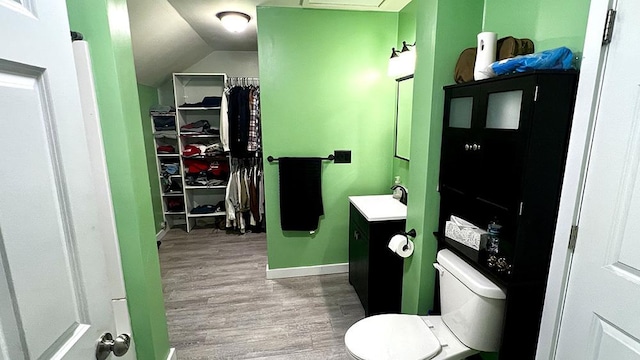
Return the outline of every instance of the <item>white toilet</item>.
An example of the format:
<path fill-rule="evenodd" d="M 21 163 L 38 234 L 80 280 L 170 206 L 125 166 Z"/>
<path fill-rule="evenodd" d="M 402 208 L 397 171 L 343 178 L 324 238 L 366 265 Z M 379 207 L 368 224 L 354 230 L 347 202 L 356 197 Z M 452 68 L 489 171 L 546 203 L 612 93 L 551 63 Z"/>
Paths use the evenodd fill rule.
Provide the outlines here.
<path fill-rule="evenodd" d="M 345 345 L 352 359 L 361 360 L 448 360 L 463 359 L 481 351 L 490 352 L 497 351 L 500 345 L 506 292 L 448 249 L 438 251 L 435 267 L 440 273 L 441 316 L 426 316 L 395 314 L 385 314 L 372 316 L 361 320 L 350 327 L 345 334 Z"/>

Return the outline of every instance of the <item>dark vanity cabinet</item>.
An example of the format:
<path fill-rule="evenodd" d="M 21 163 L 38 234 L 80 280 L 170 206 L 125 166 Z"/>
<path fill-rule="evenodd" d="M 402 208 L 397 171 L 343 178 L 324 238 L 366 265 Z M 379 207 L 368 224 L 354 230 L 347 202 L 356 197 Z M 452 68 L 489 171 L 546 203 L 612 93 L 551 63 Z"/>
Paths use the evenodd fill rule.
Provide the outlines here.
<path fill-rule="evenodd" d="M 387 313 L 400 313 L 401 309 L 402 280 L 403 270 L 403 259 L 391 251 L 387 247 L 390 238 L 394 235 L 404 231 L 405 220 L 392 220 L 370 221 L 351 203 L 350 206 L 349 243 L 349 282 L 354 288 L 363 306 L 366 316 Z"/>
<path fill-rule="evenodd" d="M 572 71 L 539 71 L 444 87 L 445 100 L 439 189 L 441 197 L 439 229 L 437 236 L 440 248 L 451 248 L 471 264 L 507 290 L 506 311 L 500 359 L 533 359 L 537 342 L 565 162 L 577 83 L 577 73 Z M 445 223 L 452 215 L 456 215 L 485 229 L 492 220 L 501 225 L 498 255 L 490 256 L 481 243 L 480 250 L 475 250 L 444 236 Z"/>

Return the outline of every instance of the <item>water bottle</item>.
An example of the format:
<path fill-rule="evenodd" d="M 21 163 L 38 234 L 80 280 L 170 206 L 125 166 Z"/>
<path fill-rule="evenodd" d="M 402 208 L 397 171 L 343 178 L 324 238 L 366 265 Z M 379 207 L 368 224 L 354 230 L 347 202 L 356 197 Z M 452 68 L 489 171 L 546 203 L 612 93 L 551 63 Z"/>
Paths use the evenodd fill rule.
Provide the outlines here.
<path fill-rule="evenodd" d="M 499 246 L 500 238 L 499 240 L 500 231 L 502 226 L 498 224 L 496 220 L 493 220 L 488 226 L 488 237 L 487 241 L 486 250 L 490 255 L 497 255 L 499 252 Z"/>

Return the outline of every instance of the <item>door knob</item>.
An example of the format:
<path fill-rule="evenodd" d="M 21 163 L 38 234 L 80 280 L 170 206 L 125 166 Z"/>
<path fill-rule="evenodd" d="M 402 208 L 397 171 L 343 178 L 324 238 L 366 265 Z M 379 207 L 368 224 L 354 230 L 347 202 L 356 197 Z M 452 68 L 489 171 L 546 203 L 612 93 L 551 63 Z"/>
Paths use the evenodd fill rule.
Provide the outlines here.
<path fill-rule="evenodd" d="M 114 340 L 112 334 L 107 332 L 102 335 L 98 341 L 96 349 L 96 360 L 104 360 L 108 357 L 111 352 L 117 357 L 121 357 L 127 353 L 129 349 L 131 340 L 130 336 L 127 334 L 122 334 L 117 337 Z"/>

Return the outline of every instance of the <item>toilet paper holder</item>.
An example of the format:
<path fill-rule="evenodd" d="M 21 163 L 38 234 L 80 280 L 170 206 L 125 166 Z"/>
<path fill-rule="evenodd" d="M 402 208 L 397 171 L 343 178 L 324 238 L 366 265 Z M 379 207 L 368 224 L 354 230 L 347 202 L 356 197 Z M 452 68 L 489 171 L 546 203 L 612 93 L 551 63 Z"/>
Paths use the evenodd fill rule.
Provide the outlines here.
<path fill-rule="evenodd" d="M 405 236 L 406 240 L 406 242 L 404 246 L 403 245 L 403 250 L 406 250 L 409 245 L 409 237 L 414 238 L 415 238 L 417 234 L 415 229 L 410 229 L 408 232 L 404 231 L 398 234 L 399 235 Z"/>

